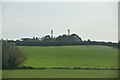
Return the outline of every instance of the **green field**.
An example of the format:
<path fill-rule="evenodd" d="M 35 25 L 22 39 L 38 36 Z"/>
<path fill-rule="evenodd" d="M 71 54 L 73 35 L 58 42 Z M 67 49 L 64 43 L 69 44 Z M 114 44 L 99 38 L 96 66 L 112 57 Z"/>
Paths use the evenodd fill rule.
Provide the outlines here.
<path fill-rule="evenodd" d="M 117 68 L 118 66 L 118 53 L 117 49 L 111 47 L 101 46 L 46 46 L 42 47 L 38 46 L 19 46 L 27 56 L 28 58 L 24 64 L 24 66 L 41 67 L 80 67 L 87 68 L 85 67 L 94 68 Z M 109 70 L 110 71 L 104 70 L 68 70 L 58 70 L 52 69 L 54 70 L 49 69 L 51 70 L 7 70 L 3 71 L 3 77 L 8 77 L 25 78 L 23 77 L 32 78 L 52 78 L 70 78 L 74 77 L 72 78 L 116 78 L 117 76 L 117 71 Z"/>
<path fill-rule="evenodd" d="M 7 70 L 3 72 L 3 78 L 117 78 L 118 76 L 118 72 L 116 71 L 110 70 L 112 71 L 102 70 L 92 70 L 94 71 L 90 70 L 91 71 L 87 70 L 12 70 L 14 71 L 10 70 Z"/>
<path fill-rule="evenodd" d="M 28 59 L 25 63 L 24 65 L 26 66 L 39 67 L 100 67 L 111 68 L 115 67 L 114 68 L 118 66 L 118 59 L 117 55 L 118 55 L 117 49 L 109 47 L 97 46 L 61 46 L 55 47 L 57 46 L 53 47 L 34 47 L 28 46 L 30 47 L 26 46 L 27 47 L 20 46 L 22 47 L 18 47 L 21 48 L 28 57 Z"/>

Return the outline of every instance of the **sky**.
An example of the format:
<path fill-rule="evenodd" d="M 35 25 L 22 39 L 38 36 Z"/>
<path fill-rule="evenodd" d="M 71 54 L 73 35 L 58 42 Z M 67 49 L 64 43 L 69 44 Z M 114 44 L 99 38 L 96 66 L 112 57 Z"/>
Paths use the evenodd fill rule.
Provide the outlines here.
<path fill-rule="evenodd" d="M 119 2 L 119 0 L 0 0 L 3 2 Z"/>
<path fill-rule="evenodd" d="M 117 2 L 69 2 L 71 3 L 67 2 L 3 2 L 2 7 L 2 38 L 7 39 L 19 39 L 25 37 L 40 37 L 51 34 L 50 33 L 50 29 L 54 31 L 54 37 L 57 37 L 58 35 L 67 34 L 67 30 L 70 29 L 72 34 L 74 33 L 79 35 L 83 40 L 87 40 L 87 39 L 99 41 L 110 41 L 114 42 L 118 41 L 118 7 Z"/>

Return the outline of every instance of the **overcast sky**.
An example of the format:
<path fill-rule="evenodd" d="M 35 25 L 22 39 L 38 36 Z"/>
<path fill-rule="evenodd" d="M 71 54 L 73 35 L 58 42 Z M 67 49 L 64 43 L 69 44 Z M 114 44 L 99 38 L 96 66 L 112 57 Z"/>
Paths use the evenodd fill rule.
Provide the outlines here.
<path fill-rule="evenodd" d="M 69 29 L 71 30 L 71 34 L 74 33 L 78 34 L 83 40 L 92 39 L 90 40 L 109 41 L 118 41 L 118 7 L 117 2 L 97 2 L 99 3 L 91 2 L 79 2 L 63 3 L 57 2 L 59 3 L 52 2 L 46 3 L 48 2 L 43 3 L 39 2 L 39 3 L 30 2 L 32 3 L 27 2 L 11 3 L 4 2 L 6 3 L 3 3 L 3 17 L 2 21 L 3 21 L 2 37 L 5 39 L 19 39 L 22 37 L 41 37 L 50 34 L 50 30 L 52 30 L 54 31 L 54 35 L 55 37 L 59 35 L 66 34 L 67 34 L 67 29 Z"/>

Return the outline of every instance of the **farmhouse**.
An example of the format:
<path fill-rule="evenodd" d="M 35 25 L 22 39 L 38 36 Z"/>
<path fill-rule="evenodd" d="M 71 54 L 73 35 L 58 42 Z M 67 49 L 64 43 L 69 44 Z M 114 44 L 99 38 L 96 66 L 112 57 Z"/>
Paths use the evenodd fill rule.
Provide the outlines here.
<path fill-rule="evenodd" d="M 21 38 L 22 41 L 30 41 L 34 39 L 28 38 Z"/>

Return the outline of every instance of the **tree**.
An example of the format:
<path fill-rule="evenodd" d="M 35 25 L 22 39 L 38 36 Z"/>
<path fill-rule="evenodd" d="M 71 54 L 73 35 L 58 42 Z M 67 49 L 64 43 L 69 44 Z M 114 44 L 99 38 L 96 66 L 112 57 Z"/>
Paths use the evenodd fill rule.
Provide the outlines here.
<path fill-rule="evenodd" d="M 16 44 L 12 42 L 2 41 L 2 68 L 5 69 L 12 69 L 17 68 L 23 64 L 26 59 L 27 59 L 25 55 L 22 51 L 22 50 L 16 47 L 15 45 Z"/>
<path fill-rule="evenodd" d="M 61 36 L 59 36 L 55 39 L 58 41 L 69 41 L 69 36 L 68 36 L 64 34 Z"/>
<path fill-rule="evenodd" d="M 39 40 L 38 36 L 37 38 L 36 36 L 35 40 Z"/>
<path fill-rule="evenodd" d="M 120 49 L 120 40 L 118 43 L 118 49 Z"/>
<path fill-rule="evenodd" d="M 70 35 L 70 40 L 73 41 L 82 41 L 82 40 L 78 35 L 74 34 Z"/>
<path fill-rule="evenodd" d="M 89 39 L 86 41 L 91 42 L 91 40 Z"/>
<path fill-rule="evenodd" d="M 0 71 L 2 68 L 2 40 L 0 40 Z"/>
<path fill-rule="evenodd" d="M 55 39 L 58 41 L 82 41 L 82 39 L 77 35 L 76 34 L 68 35 L 63 34 L 62 36 L 59 36 Z"/>
<path fill-rule="evenodd" d="M 36 40 L 36 38 L 34 36 L 32 40 Z"/>
<path fill-rule="evenodd" d="M 43 41 L 47 41 L 51 40 L 51 39 L 50 35 L 46 35 L 43 39 Z"/>

